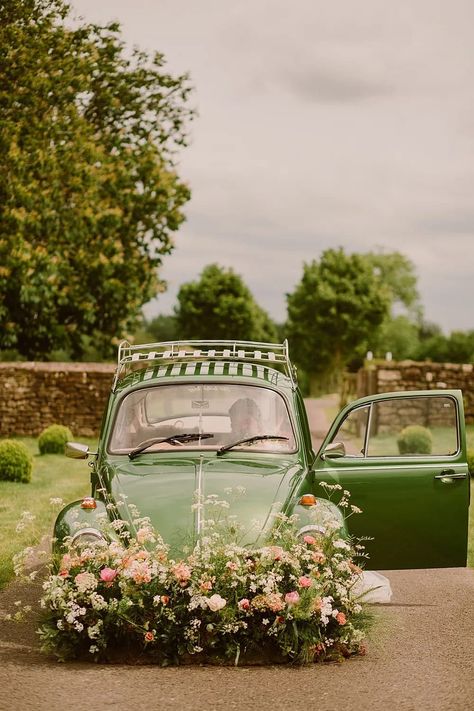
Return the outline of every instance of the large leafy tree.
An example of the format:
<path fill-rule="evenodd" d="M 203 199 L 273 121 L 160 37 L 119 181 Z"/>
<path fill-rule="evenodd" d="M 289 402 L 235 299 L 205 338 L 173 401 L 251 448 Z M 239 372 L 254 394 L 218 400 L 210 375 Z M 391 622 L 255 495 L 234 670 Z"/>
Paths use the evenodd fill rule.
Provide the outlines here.
<path fill-rule="evenodd" d="M 389 311 L 391 298 L 389 290 L 385 287 L 363 254 L 346 254 L 342 248 L 323 251 L 320 259 L 304 264 L 302 279 L 291 294 L 287 295 L 288 310 L 287 333 L 295 360 L 311 377 L 313 393 L 321 383 L 330 381 L 358 354 L 365 350 Z"/>
<path fill-rule="evenodd" d="M 68 5 L 61 0 L 2 0 L 0 10 L 0 349 L 14 348 L 27 358 L 44 357 L 53 349 L 63 348 L 80 357 L 87 336 L 106 353 L 113 338 L 122 335 L 133 323 L 142 305 L 162 288 L 157 272 L 163 256 L 173 250 L 172 234 L 183 220 L 182 207 L 189 198 L 189 191 L 176 174 L 174 157 L 178 147 L 184 144 L 187 119 L 192 115 L 186 104 L 190 89 L 187 76 L 172 76 L 164 70 L 164 58 L 161 54 L 126 53 L 118 25 L 71 24 Z"/>
<path fill-rule="evenodd" d="M 251 340 L 269 342 L 277 340 L 276 328 L 268 315 L 257 303 L 240 276 L 231 269 L 223 268 L 216 264 L 212 264 L 205 267 L 198 280 L 184 284 L 179 289 L 176 311 L 178 330 L 182 338 L 195 339 L 214 339 Z"/>

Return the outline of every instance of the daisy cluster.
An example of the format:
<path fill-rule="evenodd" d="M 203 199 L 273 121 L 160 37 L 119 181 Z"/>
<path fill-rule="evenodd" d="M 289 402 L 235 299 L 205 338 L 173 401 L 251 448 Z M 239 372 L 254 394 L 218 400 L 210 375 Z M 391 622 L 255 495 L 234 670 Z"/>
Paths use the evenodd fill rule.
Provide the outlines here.
<path fill-rule="evenodd" d="M 205 511 L 220 512 L 204 519 L 203 533 L 194 549 L 180 559 L 172 558 L 168 549 L 147 519 L 135 519 L 136 536 L 130 537 L 125 521 L 123 527 L 115 525 L 108 542 L 80 545 L 69 544 L 44 583 L 42 600 L 43 620 L 40 630 L 43 650 L 61 659 L 86 658 L 97 660 L 145 658 L 157 663 L 172 664 L 199 661 L 292 661 L 304 663 L 361 653 L 366 632 L 367 615 L 354 591 L 362 570 L 352 561 L 356 552 L 350 541 L 341 536 L 340 522 L 330 522 L 315 532 L 299 535 L 294 518 L 275 514 L 272 532 L 266 546 L 242 545 L 241 530 L 233 517 L 222 513 L 228 507 L 214 497 L 200 503 Z"/>

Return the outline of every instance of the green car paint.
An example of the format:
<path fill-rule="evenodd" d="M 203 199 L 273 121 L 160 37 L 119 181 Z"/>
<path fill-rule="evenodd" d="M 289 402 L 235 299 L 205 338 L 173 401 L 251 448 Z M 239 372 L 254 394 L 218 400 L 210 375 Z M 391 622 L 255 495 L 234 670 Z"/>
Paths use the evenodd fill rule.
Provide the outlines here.
<path fill-rule="evenodd" d="M 212 355 L 206 354 L 211 367 L 204 368 L 201 361 L 194 363 L 175 354 L 169 364 L 149 364 L 116 381 L 105 410 L 97 455 L 92 464 L 92 495 L 98 503 L 98 511 L 112 513 L 105 503 L 118 504 L 120 517 L 129 521 L 133 532 L 133 517 L 127 506 L 133 502 L 143 516 L 148 516 L 174 552 L 185 543 L 192 545 L 199 535 L 196 508 L 192 508 L 197 488 L 203 497 L 210 495 L 229 500 L 228 490 L 243 486 L 247 493 L 232 501 L 232 511 L 247 530 L 244 542 L 263 544 L 272 524 L 272 514 L 280 511 L 288 515 L 297 514 L 297 525 L 303 533 L 320 529 L 331 515 L 336 516 L 344 530 L 343 512 L 330 501 L 320 483 L 338 484 L 352 493 L 351 502 L 363 509 L 363 513 L 347 517 L 348 532 L 356 536 L 373 537 L 367 544 L 371 558 L 366 567 L 378 569 L 466 565 L 466 557 L 469 490 L 462 398 L 458 391 L 439 391 L 456 406 L 457 451 L 450 456 L 376 457 L 347 455 L 333 458 L 324 451 L 332 443 L 346 417 L 358 407 L 369 407 L 378 400 L 397 400 L 406 397 L 433 397 L 438 391 L 376 395 L 350 404 L 337 417 L 317 455 L 313 451 L 309 426 L 302 396 L 293 378 L 273 367 L 244 363 L 233 353 L 229 360 L 213 367 Z M 184 447 L 178 442 L 144 451 L 132 459 L 124 452 L 112 451 L 111 442 L 125 399 L 133 393 L 138 397 L 153 389 L 184 383 L 193 387 L 241 387 L 248 396 L 251 388 L 262 388 L 282 397 L 290 417 L 295 443 L 292 451 L 268 451 L 257 443 L 247 448 L 231 449 L 220 456 L 212 445 L 188 444 Z M 59 514 L 55 529 L 59 547 L 63 538 L 74 533 L 74 511 L 79 512 L 82 521 L 81 502 L 74 502 Z M 303 494 L 313 494 L 318 502 L 314 507 L 301 506 L 299 502 Z M 97 518 L 88 513 L 92 526 L 100 527 Z M 203 400 L 198 399 L 195 407 L 206 407 Z M 452 474 L 444 479 L 438 476 L 445 471 Z M 153 395 L 167 392 L 154 390 Z M 261 344 L 253 344 L 256 352 Z"/>

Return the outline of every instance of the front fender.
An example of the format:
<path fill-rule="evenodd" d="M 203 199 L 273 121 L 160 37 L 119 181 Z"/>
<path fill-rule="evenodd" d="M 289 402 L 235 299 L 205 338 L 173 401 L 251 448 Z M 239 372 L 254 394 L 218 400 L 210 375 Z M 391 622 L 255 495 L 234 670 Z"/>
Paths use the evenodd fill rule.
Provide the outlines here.
<path fill-rule="evenodd" d="M 54 525 L 53 553 L 61 553 L 64 547 L 64 539 L 75 534 L 80 528 L 92 528 L 97 530 L 101 530 L 101 524 L 104 520 L 104 513 L 107 518 L 107 511 L 104 503 L 100 500 L 96 500 L 96 509 L 85 509 L 81 508 L 82 499 L 70 503 L 60 511 Z"/>

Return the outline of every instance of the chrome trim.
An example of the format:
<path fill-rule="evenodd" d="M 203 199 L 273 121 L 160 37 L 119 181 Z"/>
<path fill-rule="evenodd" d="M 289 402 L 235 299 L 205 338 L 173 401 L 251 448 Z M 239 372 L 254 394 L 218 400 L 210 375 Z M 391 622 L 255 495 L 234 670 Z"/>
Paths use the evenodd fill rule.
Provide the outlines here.
<path fill-rule="evenodd" d="M 466 479 L 467 477 L 467 473 L 444 472 L 434 476 L 434 479 L 440 480 L 451 479 Z"/>
<path fill-rule="evenodd" d="M 79 530 L 72 536 L 71 541 L 71 545 L 75 543 L 78 538 L 83 535 L 91 535 L 98 539 L 96 540 L 102 540 L 103 542 L 107 542 L 103 534 L 95 528 L 89 527 L 87 528 L 83 528 Z"/>
<path fill-rule="evenodd" d="M 311 525 L 306 525 L 299 529 L 298 533 L 297 531 L 297 536 L 299 536 L 303 535 L 312 531 L 314 531 L 318 533 L 323 534 L 326 532 L 326 527 L 315 524 L 309 524 Z"/>
<path fill-rule="evenodd" d="M 203 522 L 203 459 L 201 454 L 199 460 L 199 464 L 196 469 L 195 484 L 195 491 L 197 498 L 197 504 L 195 518 L 195 531 L 198 537 L 200 536 L 202 530 Z"/>
<path fill-rule="evenodd" d="M 369 470 L 378 470 L 392 464 L 397 469 L 413 469 L 413 467 L 429 469 L 435 468 L 439 462 L 435 460 L 429 464 L 419 464 L 415 462 L 404 464 L 398 464 L 397 462 L 389 461 L 390 462 L 382 461 L 377 465 L 368 466 L 366 463 L 367 459 L 361 457 L 357 460 L 362 464 L 357 467 L 343 467 L 336 465 L 332 467 L 323 468 L 316 470 L 318 474 L 322 472 L 332 473 L 337 470 L 346 472 L 353 471 L 360 471 L 361 467 L 366 471 Z M 450 463 L 450 466 L 455 467 L 462 467 L 466 468 L 466 463 Z"/>

